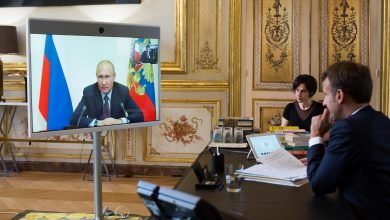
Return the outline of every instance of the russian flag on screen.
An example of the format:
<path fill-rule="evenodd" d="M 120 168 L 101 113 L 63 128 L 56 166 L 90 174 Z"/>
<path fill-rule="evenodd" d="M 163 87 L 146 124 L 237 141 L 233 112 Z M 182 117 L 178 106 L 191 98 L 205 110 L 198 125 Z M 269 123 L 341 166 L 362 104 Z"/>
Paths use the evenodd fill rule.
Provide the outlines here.
<path fill-rule="evenodd" d="M 130 95 L 134 101 L 143 113 L 144 117 L 144 121 L 151 121 L 156 120 L 155 94 L 154 85 L 154 81 L 152 64 L 143 64 L 139 63 L 141 64 L 136 64 L 134 68 L 130 68 L 129 76 L 130 90 Z M 139 74 L 140 80 L 134 80 L 134 74 Z"/>
<path fill-rule="evenodd" d="M 45 47 L 43 59 L 42 76 L 39 103 L 39 109 L 43 117 L 47 123 L 47 130 L 59 130 L 70 125 L 70 120 L 73 111 L 71 99 L 68 87 L 61 64 L 53 39 L 52 35 L 46 35 Z"/>

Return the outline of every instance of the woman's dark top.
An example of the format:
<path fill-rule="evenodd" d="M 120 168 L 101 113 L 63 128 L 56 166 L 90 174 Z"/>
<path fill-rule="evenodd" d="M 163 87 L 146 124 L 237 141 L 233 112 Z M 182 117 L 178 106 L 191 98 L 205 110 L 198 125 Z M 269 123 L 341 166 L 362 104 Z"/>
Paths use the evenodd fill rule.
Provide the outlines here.
<path fill-rule="evenodd" d="M 287 124 L 290 126 L 299 126 L 300 129 L 305 129 L 306 131 L 310 131 L 311 122 L 311 118 L 314 116 L 322 114 L 324 109 L 323 105 L 321 103 L 314 101 L 312 101 L 312 105 L 306 110 L 304 110 L 300 109 L 298 102 L 290 103 L 286 106 L 283 113 L 283 117 L 290 122 Z"/>

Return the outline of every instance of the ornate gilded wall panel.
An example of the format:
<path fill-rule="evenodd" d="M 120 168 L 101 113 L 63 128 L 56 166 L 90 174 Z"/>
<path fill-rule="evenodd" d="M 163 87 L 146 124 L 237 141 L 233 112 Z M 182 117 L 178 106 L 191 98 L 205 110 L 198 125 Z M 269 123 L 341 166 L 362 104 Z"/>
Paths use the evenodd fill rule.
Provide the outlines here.
<path fill-rule="evenodd" d="M 228 46 L 229 50 L 229 64 L 228 64 L 230 92 L 229 103 L 229 116 L 233 116 L 237 117 L 241 116 L 241 70 L 241 37 L 242 7 L 241 0 L 229 0 L 229 42 Z"/>
<path fill-rule="evenodd" d="M 279 123 L 280 116 L 281 118 L 285 107 L 288 103 L 295 101 L 293 100 L 284 100 L 262 99 L 253 99 L 253 104 L 254 126 L 256 129 L 260 129 L 260 132 L 267 132 L 269 126 L 272 125 Z"/>
<path fill-rule="evenodd" d="M 174 21 L 175 28 L 175 60 L 171 61 L 165 61 L 161 63 L 161 67 L 162 73 L 186 73 L 186 16 L 187 0 L 175 0 L 175 23 Z"/>
<path fill-rule="evenodd" d="M 320 58 L 321 72 L 325 71 L 328 66 L 336 62 L 345 60 L 348 61 L 358 62 L 367 65 L 368 63 L 368 8 L 368 0 L 322 0 L 320 5 L 321 25 L 321 41 Z"/>
<path fill-rule="evenodd" d="M 192 162 L 210 141 L 210 131 L 217 123 L 221 110 L 221 100 L 180 99 L 162 99 L 161 122 L 160 126 L 154 126 L 146 128 L 143 153 L 143 160 L 148 161 L 177 162 Z"/>
<path fill-rule="evenodd" d="M 193 0 L 192 3 L 193 14 L 192 18 L 193 50 L 193 72 L 202 71 L 202 72 L 207 71 L 218 72 L 220 71 L 221 59 L 220 55 L 221 53 L 221 42 L 220 38 L 221 28 L 221 0 L 210 1 L 208 0 Z"/>
<path fill-rule="evenodd" d="M 9 135 L 5 135 L 4 137 L 8 142 L 6 151 L 8 152 L 8 147 L 12 147 L 16 157 L 20 157 L 29 160 L 33 160 L 36 158 L 46 158 L 69 159 L 77 159 L 75 160 L 87 159 L 92 148 L 92 140 L 90 134 L 75 134 L 59 136 L 54 136 L 46 138 L 28 138 L 27 123 L 27 110 L 24 106 L 20 106 L 16 111 L 12 126 Z M 116 136 L 114 131 L 102 133 L 103 138 L 101 143 L 103 151 L 109 146 L 110 151 L 114 158 L 115 153 Z M 104 152 L 103 157 L 108 160 L 108 154 Z M 8 121 L 10 117 L 9 112 L 6 112 L 7 120 Z"/>
<path fill-rule="evenodd" d="M 161 90 L 164 91 L 175 91 L 179 92 L 188 91 L 208 91 L 212 92 L 219 91 L 228 91 L 229 89 L 229 83 L 226 81 L 204 81 L 196 80 L 198 81 L 186 80 L 164 80 L 163 82 L 162 80 Z"/>
<path fill-rule="evenodd" d="M 135 144 L 136 134 L 135 130 L 137 129 L 127 129 L 121 131 L 122 135 L 122 143 L 121 147 L 122 155 L 122 159 L 127 160 L 135 160 Z"/>
<path fill-rule="evenodd" d="M 258 90 L 263 89 L 267 90 L 274 89 L 290 89 L 292 80 L 300 73 L 300 21 L 299 16 L 300 4 L 300 0 L 254 0 L 254 77 L 253 84 L 254 90 Z"/>

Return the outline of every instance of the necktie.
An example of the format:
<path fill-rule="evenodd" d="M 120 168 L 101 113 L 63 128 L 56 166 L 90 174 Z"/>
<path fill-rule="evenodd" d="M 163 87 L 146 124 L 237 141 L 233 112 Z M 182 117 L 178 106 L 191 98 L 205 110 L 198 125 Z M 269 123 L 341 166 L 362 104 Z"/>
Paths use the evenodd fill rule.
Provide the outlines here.
<path fill-rule="evenodd" d="M 111 117 L 110 116 L 110 109 L 108 101 L 109 99 L 107 95 L 105 95 L 104 100 L 104 104 L 103 115 L 103 119 Z"/>

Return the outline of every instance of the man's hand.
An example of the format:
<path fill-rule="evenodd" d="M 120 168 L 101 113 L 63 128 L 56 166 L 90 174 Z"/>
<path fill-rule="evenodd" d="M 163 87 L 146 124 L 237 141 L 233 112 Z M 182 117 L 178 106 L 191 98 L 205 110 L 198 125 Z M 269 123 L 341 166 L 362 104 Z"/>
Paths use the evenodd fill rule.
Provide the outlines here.
<path fill-rule="evenodd" d="M 306 157 L 304 158 L 299 159 L 306 167 L 308 162 L 308 161 Z"/>
<path fill-rule="evenodd" d="M 330 121 L 330 114 L 327 108 L 325 108 L 323 114 L 321 115 L 316 116 L 312 117 L 311 126 L 311 137 L 324 137 L 325 134 L 329 131 L 332 126 L 332 124 Z"/>
<path fill-rule="evenodd" d="M 105 119 L 99 122 L 102 124 L 98 126 L 109 125 L 122 124 L 122 120 L 121 119 L 107 118 Z"/>

